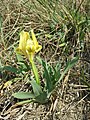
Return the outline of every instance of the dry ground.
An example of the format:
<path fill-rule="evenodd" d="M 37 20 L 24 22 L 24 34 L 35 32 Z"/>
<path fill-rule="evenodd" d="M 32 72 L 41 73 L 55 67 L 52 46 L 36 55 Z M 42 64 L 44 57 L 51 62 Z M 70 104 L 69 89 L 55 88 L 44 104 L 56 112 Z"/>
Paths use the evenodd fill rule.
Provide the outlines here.
<path fill-rule="evenodd" d="M 24 30 L 29 31 L 32 27 L 35 31 L 36 35 L 39 42 L 42 46 L 42 51 L 38 54 L 48 62 L 52 64 L 56 64 L 57 62 L 61 62 L 63 66 L 66 62 L 68 58 L 72 58 L 75 54 L 80 55 L 80 59 L 73 69 L 70 69 L 61 83 L 55 92 L 55 97 L 53 98 L 51 97 L 49 102 L 43 105 L 36 103 L 25 104 L 21 106 L 15 106 L 15 105 L 19 100 L 16 99 L 12 97 L 12 93 L 15 92 L 23 90 L 24 91 L 28 91 L 29 87 L 29 86 L 27 82 L 27 78 L 22 76 L 17 75 L 8 71 L 0 72 L 0 120 L 90 120 L 90 91 L 87 86 L 87 85 L 80 81 L 84 80 L 83 79 L 89 82 L 90 82 L 90 33 L 88 32 L 85 36 L 84 43 L 83 41 L 84 46 L 82 51 L 80 53 L 80 48 L 78 42 L 74 41 L 75 40 L 69 41 L 69 45 L 70 46 L 66 45 L 62 47 L 58 46 L 60 45 L 61 35 L 59 37 L 59 31 L 61 27 L 61 22 L 58 24 L 53 25 L 52 21 L 52 14 L 48 16 L 48 11 L 45 10 L 40 7 L 37 7 L 39 3 L 37 1 L 39 0 L 1 0 L 0 3 L 0 32 L 1 30 L 0 36 L 1 34 L 0 43 L 0 66 L 9 65 L 13 66 L 17 66 L 16 61 L 16 55 L 14 51 L 14 47 L 16 47 L 18 43 L 19 37 L 19 32 L 24 29 Z M 80 7 L 81 12 L 85 11 L 83 12 L 89 11 L 90 7 L 86 7 L 87 3 L 83 3 Z M 4 86 L 7 80 L 17 79 L 12 84 L 8 86 Z M 81 1 L 79 1 L 75 3 L 77 3 L 77 7 L 79 6 Z M 70 3 L 74 2 L 76 1 L 71 0 Z M 76 47 L 78 52 L 76 53 L 75 52 Z M 66 0 L 66 3 L 69 4 L 68 1 L 69 0 Z M 89 5 L 89 1 L 87 0 L 87 1 Z M 29 74 L 31 73 L 27 73 L 25 74 Z M 90 15 L 89 12 L 88 15 Z M 44 5 L 43 8 L 45 7 Z"/>

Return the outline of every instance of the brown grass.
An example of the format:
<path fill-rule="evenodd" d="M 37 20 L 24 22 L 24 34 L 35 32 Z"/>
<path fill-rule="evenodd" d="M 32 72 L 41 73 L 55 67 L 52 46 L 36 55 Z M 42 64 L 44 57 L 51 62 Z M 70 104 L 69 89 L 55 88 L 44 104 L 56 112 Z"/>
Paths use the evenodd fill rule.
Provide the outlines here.
<path fill-rule="evenodd" d="M 76 32 L 74 37 L 70 36 L 68 41 L 61 39 L 61 34 L 63 37 L 67 37 L 67 32 L 69 33 L 65 26 L 64 27 L 62 34 L 60 32 L 61 27 L 62 29 L 62 24 L 67 25 L 68 22 L 71 22 L 67 19 L 66 18 L 67 16 L 62 19 L 62 17 L 57 14 L 55 16 L 55 19 L 58 20 L 55 24 L 53 13 L 54 9 L 55 8 L 51 8 L 48 4 L 47 6 L 43 6 L 37 1 L 39 0 L 1 0 L 0 3 L 0 25 L 1 23 L 0 31 L 1 29 L 0 38 L 0 66 L 10 65 L 13 66 L 17 66 L 16 59 L 16 55 L 14 51 L 14 46 L 15 48 L 18 44 L 19 36 L 20 31 L 23 30 L 30 31 L 31 28 L 33 28 L 36 34 L 36 36 L 40 43 L 43 47 L 41 52 L 38 54 L 47 61 L 52 64 L 57 64 L 55 63 L 61 62 L 64 67 L 65 62 L 66 64 L 67 59 L 72 59 L 75 55 L 75 54 L 79 55 L 80 59 L 73 69 L 72 69 L 68 72 L 55 92 L 55 97 L 51 97 L 51 101 L 48 103 L 44 105 L 38 105 L 38 103 L 33 103 L 27 104 L 20 106 L 14 106 L 16 102 L 20 101 L 12 97 L 12 93 L 15 92 L 23 90 L 23 91 L 27 91 L 30 89 L 28 85 L 27 79 L 26 75 L 25 77 L 17 75 L 7 71 L 0 71 L 0 119 L 3 120 L 90 120 L 90 90 L 89 92 L 87 85 L 82 81 L 85 80 L 90 84 L 90 32 L 88 29 L 85 35 L 84 40 L 82 43 L 83 48 L 79 48 L 81 47 L 77 37 L 78 33 Z M 80 0 L 80 1 L 76 1 L 76 8 L 80 7 L 80 12 L 87 15 L 88 18 L 90 12 L 89 11 L 89 0 L 83 0 L 83 2 Z M 69 14 L 68 14 L 71 7 L 70 5 L 71 3 L 73 8 L 75 1 L 71 0 L 70 1 L 66 0 L 64 4 L 61 0 L 59 5 L 58 3 L 56 7 L 56 12 L 58 13 L 61 8 L 61 3 L 66 8 L 68 16 L 71 19 Z M 12 79 L 16 79 L 15 82 L 10 85 L 6 87 L 4 87 L 5 82 L 9 80 L 14 80 Z M 64 42 L 65 42 L 65 46 L 61 47 L 59 46 Z M 54 0 L 53 1 L 53 7 L 56 3 L 54 1 Z M 79 6 L 81 1 L 82 2 L 81 6 Z M 65 12 L 64 9 L 61 10 Z M 90 22 L 89 24 L 89 29 L 90 27 Z M 49 3 L 48 0 L 47 3 Z"/>

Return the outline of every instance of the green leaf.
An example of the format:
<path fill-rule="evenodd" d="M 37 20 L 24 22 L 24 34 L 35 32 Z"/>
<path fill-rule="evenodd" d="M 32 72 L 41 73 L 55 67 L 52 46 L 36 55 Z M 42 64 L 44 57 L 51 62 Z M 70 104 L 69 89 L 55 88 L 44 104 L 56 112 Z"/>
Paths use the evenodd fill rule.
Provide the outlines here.
<path fill-rule="evenodd" d="M 20 106 L 24 104 L 34 102 L 34 100 L 32 99 L 28 100 L 27 100 L 16 103 L 15 106 L 19 106 L 20 104 Z"/>
<path fill-rule="evenodd" d="M 40 57 L 36 56 L 36 58 L 41 65 L 42 63 L 42 59 Z"/>
<path fill-rule="evenodd" d="M 16 68 L 12 66 L 5 66 L 4 65 L 3 70 L 9 71 L 15 73 L 19 74 L 17 73 L 19 73 L 19 69 Z"/>
<path fill-rule="evenodd" d="M 44 79 L 45 77 L 45 87 L 47 88 L 45 88 L 48 92 L 52 92 L 51 91 L 53 88 L 53 82 L 52 77 L 54 80 L 54 77 L 52 73 L 53 73 L 51 66 L 48 64 L 43 60 L 39 57 L 37 57 L 37 59 L 43 67 L 44 70 L 43 75 Z"/>
<path fill-rule="evenodd" d="M 26 99 L 33 98 L 34 100 L 35 96 L 35 95 L 29 92 L 20 92 L 16 93 L 13 93 L 12 96 L 16 97 L 14 98 L 22 99 Z"/>
<path fill-rule="evenodd" d="M 56 82 L 59 80 L 59 79 L 61 75 L 60 73 L 61 65 L 59 62 L 54 68 L 53 66 L 55 80 L 53 81 Z"/>
<path fill-rule="evenodd" d="M 51 79 L 51 73 L 49 73 L 49 69 L 50 71 L 51 69 L 46 62 L 42 60 L 42 64 L 44 69 L 43 77 L 45 78 L 46 82 L 46 90 L 48 90 L 48 92 L 52 92 L 51 91 L 53 87 Z"/>
<path fill-rule="evenodd" d="M 35 100 L 36 102 L 44 104 L 45 103 L 48 101 L 47 94 L 48 93 L 44 92 L 42 93 L 35 98 Z"/>
<path fill-rule="evenodd" d="M 25 62 L 23 61 L 18 62 L 16 63 L 21 67 L 19 67 L 21 72 L 24 71 L 24 72 L 28 72 L 30 70 L 30 66 Z"/>
<path fill-rule="evenodd" d="M 0 71 L 2 72 L 4 67 L 2 66 L 0 66 Z"/>
<path fill-rule="evenodd" d="M 31 84 L 33 88 L 34 95 L 37 96 L 41 94 L 42 92 L 41 86 L 37 83 L 35 82 L 37 81 L 33 80 L 32 79 Z"/>
<path fill-rule="evenodd" d="M 21 72 L 28 72 L 30 70 L 30 66 L 26 63 L 28 62 L 25 62 L 25 61 L 21 55 L 20 54 L 16 54 L 17 56 L 17 60 L 18 60 L 17 64 L 19 65 L 20 71 Z"/>
<path fill-rule="evenodd" d="M 60 76 L 60 69 L 61 65 L 59 64 L 58 64 L 55 66 L 51 66 L 51 65 L 46 63 L 45 61 L 38 57 L 37 58 L 37 59 L 43 67 L 44 70 L 43 75 L 44 79 L 45 77 L 45 88 L 46 86 L 45 90 L 46 89 L 48 93 L 52 93 L 51 92 L 55 87 L 55 83 L 59 80 Z"/>
<path fill-rule="evenodd" d="M 24 61 L 23 57 L 19 54 L 16 53 L 16 55 L 18 62 L 23 61 Z"/>
<path fill-rule="evenodd" d="M 64 70 L 61 75 L 60 79 L 58 80 L 61 81 L 62 80 L 64 76 L 70 68 L 72 68 L 77 62 L 79 58 L 77 57 L 76 57 L 72 60 L 67 62 L 67 64 Z"/>

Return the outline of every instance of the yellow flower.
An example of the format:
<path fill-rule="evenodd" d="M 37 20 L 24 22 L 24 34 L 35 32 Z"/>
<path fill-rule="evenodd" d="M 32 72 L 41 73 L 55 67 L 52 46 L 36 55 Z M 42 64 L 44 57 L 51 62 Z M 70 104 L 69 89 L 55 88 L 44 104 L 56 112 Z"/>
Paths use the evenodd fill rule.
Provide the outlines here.
<path fill-rule="evenodd" d="M 38 44 L 38 42 L 32 29 L 31 32 L 32 40 L 30 37 L 29 33 L 24 31 L 23 30 L 20 34 L 20 39 L 19 46 L 16 50 L 16 52 L 27 57 L 32 60 L 33 60 L 33 58 L 35 54 L 35 53 L 39 52 L 42 48 L 42 46 Z"/>

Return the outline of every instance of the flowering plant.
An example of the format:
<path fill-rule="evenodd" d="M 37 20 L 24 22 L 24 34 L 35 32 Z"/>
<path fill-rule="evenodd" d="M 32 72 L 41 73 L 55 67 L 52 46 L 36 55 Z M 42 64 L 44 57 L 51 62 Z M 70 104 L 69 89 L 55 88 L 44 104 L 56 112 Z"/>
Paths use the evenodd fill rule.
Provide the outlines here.
<path fill-rule="evenodd" d="M 28 32 L 22 31 L 20 34 L 20 39 L 19 46 L 16 50 L 16 52 L 27 57 L 29 60 L 32 66 L 33 72 L 35 76 L 37 83 L 40 83 L 39 77 L 36 66 L 35 66 L 33 58 L 34 58 L 35 53 L 39 52 L 42 48 L 42 46 L 38 44 L 38 42 L 33 31 L 34 30 L 31 30 L 31 34 L 32 38 L 30 38 L 30 36 Z"/>
<path fill-rule="evenodd" d="M 32 29 L 31 32 L 32 38 L 30 38 L 30 36 L 28 32 L 22 31 L 20 34 L 20 39 L 19 46 L 16 50 L 16 52 L 22 55 L 25 55 L 30 61 L 31 62 L 32 62 L 34 57 L 35 53 L 39 52 L 42 48 L 42 46 L 38 44 L 37 40 L 33 31 Z"/>
<path fill-rule="evenodd" d="M 33 102 L 46 103 L 49 99 L 53 91 L 57 85 L 63 78 L 69 69 L 74 66 L 75 63 L 77 62 L 78 58 L 74 58 L 74 59 L 68 62 L 63 72 L 61 71 L 61 67 L 60 63 L 55 66 L 52 66 L 43 60 L 41 58 L 37 57 L 38 61 L 39 61 L 43 68 L 43 73 L 44 85 L 42 88 L 41 82 L 39 78 L 37 67 L 35 65 L 34 61 L 34 57 L 35 53 L 39 52 L 42 48 L 42 46 L 38 44 L 38 42 L 33 31 L 34 30 L 31 30 L 31 34 L 32 38 L 30 38 L 30 36 L 28 32 L 26 32 L 22 31 L 20 34 L 20 39 L 19 46 L 20 47 L 16 48 L 16 52 L 22 55 L 23 55 L 29 59 L 35 79 L 33 79 L 30 81 L 32 88 L 33 92 L 22 92 L 14 93 L 13 96 L 19 99 L 29 99 L 31 100 L 26 100 L 18 103 L 16 104 L 20 105 L 24 103 L 32 102 L 33 100 Z"/>

